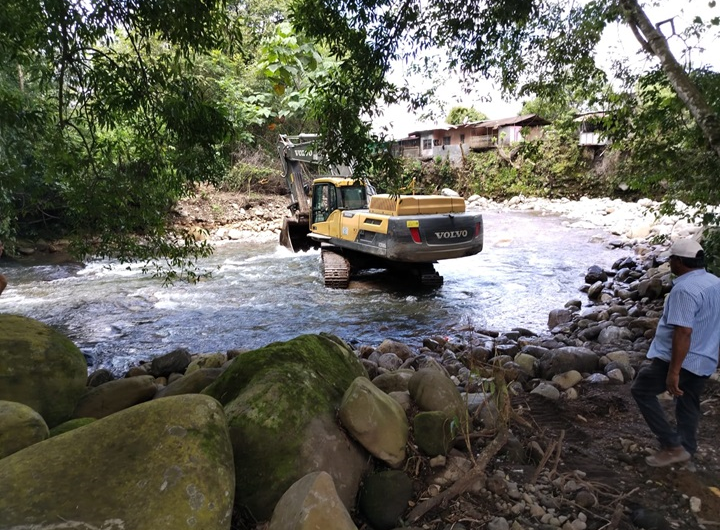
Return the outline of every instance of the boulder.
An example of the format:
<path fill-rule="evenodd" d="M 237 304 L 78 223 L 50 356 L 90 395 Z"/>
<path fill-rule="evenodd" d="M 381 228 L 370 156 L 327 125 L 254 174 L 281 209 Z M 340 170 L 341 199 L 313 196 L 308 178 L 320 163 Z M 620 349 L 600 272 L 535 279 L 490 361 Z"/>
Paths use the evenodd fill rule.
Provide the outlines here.
<path fill-rule="evenodd" d="M 416 373 L 414 370 L 404 369 L 394 371 L 382 374 L 372 379 L 372 383 L 379 389 L 388 394 L 397 391 L 407 391 L 410 378 Z"/>
<path fill-rule="evenodd" d="M 24 404 L 10 401 L 0 401 L 0 460 L 14 453 L 48 438 L 49 430 L 43 418 L 35 410 Z"/>
<path fill-rule="evenodd" d="M 274 343 L 259 349 L 243 353 L 203 392 L 218 399 L 223 405 L 227 414 L 234 453 L 237 480 L 236 505 L 244 507 L 258 520 L 269 519 L 277 502 L 290 486 L 305 475 L 317 471 L 325 471 L 331 475 L 339 496 L 348 508 L 353 506 L 361 477 L 365 471 L 367 454 L 340 429 L 336 422 L 336 410 L 345 392 L 355 378 L 366 375 L 363 367 L 350 347 L 333 335 L 302 335 L 290 341 Z"/>
<path fill-rule="evenodd" d="M 635 337 L 633 332 L 627 328 L 614 326 L 608 326 L 601 330 L 596 340 L 601 344 L 614 344 L 624 340 L 628 340 L 632 341 Z"/>
<path fill-rule="evenodd" d="M 409 434 L 409 428 L 405 411 L 398 402 L 374 386 L 367 378 L 358 377 L 352 383 L 343 396 L 338 415 L 342 424 L 354 438 L 360 442 L 369 452 L 389 465 L 396 468 L 404 464 L 406 453 L 406 445 Z"/>
<path fill-rule="evenodd" d="M 460 393 L 452 380 L 439 371 L 431 369 L 420 369 L 409 381 L 408 388 L 411 396 L 421 410 L 426 411 L 441 411 L 446 413 L 451 419 L 459 421 L 463 425 L 467 425 L 467 406 Z"/>
<path fill-rule="evenodd" d="M 95 370 L 89 377 L 88 375 L 87 386 L 91 387 L 95 387 L 108 382 L 114 380 L 115 378 L 111 372 L 107 369 L 103 369 Z"/>
<path fill-rule="evenodd" d="M 594 265 L 589 267 L 587 272 L 585 276 L 585 283 L 592 284 L 596 282 L 605 282 L 608 278 L 607 274 L 600 266 Z"/>
<path fill-rule="evenodd" d="M 389 353 L 393 353 L 399 357 L 403 361 L 413 356 L 413 352 L 406 344 L 396 341 L 389 339 L 385 339 L 376 350 L 382 354 Z"/>
<path fill-rule="evenodd" d="M 399 526 L 398 520 L 406 510 L 413 494 L 412 481 L 406 474 L 401 471 L 390 470 L 370 475 L 364 480 L 358 503 L 361 512 L 375 530 L 389 530 Z"/>
<path fill-rule="evenodd" d="M 192 360 L 192 358 L 188 350 L 184 348 L 179 348 L 166 354 L 157 357 L 152 360 L 149 373 L 157 377 L 167 377 L 173 373 L 184 373 Z"/>
<path fill-rule="evenodd" d="M 85 418 L 89 417 L 99 419 L 146 401 L 152 399 L 157 390 L 153 376 L 148 375 L 118 379 L 90 389 L 80 398 L 73 413 L 73 418 Z"/>
<path fill-rule="evenodd" d="M 564 324 L 572 320 L 572 313 L 570 310 L 562 308 L 564 309 L 554 309 L 550 311 L 548 318 L 548 329 L 552 329 L 561 324 Z"/>
<path fill-rule="evenodd" d="M 489 429 L 498 427 L 497 422 L 499 415 L 496 402 L 491 393 L 486 392 L 480 393 L 468 393 L 462 396 L 468 407 L 468 411 L 473 418 L 479 417 L 485 428 Z"/>
<path fill-rule="evenodd" d="M 96 418 L 78 418 L 69 420 L 57 426 L 50 430 L 50 437 L 58 436 L 59 435 L 76 429 L 89 424 L 95 421 L 97 421 Z"/>
<path fill-rule="evenodd" d="M 576 370 L 572 370 L 567 372 L 553 376 L 552 380 L 553 384 L 557 386 L 561 390 L 566 390 L 576 385 L 582 381 L 582 375 Z"/>
<path fill-rule="evenodd" d="M 69 419 L 78 400 L 84 392 L 87 379 L 87 364 L 81 351 L 69 339 L 48 326 L 35 320 L 18 315 L 0 314 L 0 400 L 4 400 L 22 403 L 32 408 L 42 416 L 49 428 L 53 427 Z"/>
<path fill-rule="evenodd" d="M 592 373 L 597 369 L 599 362 L 599 358 L 592 350 L 581 347 L 568 346 L 549 351 L 539 360 L 539 374 L 543 379 L 550 380 L 553 376 L 573 370 L 583 373 Z"/>
<path fill-rule="evenodd" d="M 402 366 L 403 362 L 401 358 L 394 353 L 383 353 L 378 359 L 377 363 L 379 368 L 384 370 L 393 371 L 398 370 Z"/>
<path fill-rule="evenodd" d="M 160 389 L 154 396 L 154 399 L 176 395 L 195 393 L 199 393 L 213 382 L 224 371 L 220 368 L 200 368 L 193 371 L 188 371 L 187 374 L 176 379 L 165 387 Z"/>
<path fill-rule="evenodd" d="M 358 530 L 338 495 L 332 478 L 327 472 L 319 471 L 307 475 L 294 483 L 280 499 L 273 513 L 268 530 L 315 530 L 322 529 L 345 530 Z"/>
<path fill-rule="evenodd" d="M 438 411 L 431 411 L 427 412 L 420 412 L 415 415 L 413 419 L 413 428 L 414 440 L 421 452 L 428 456 L 433 457 L 440 455 L 446 455 L 452 446 L 454 438 L 453 433 L 454 429 L 452 420 L 444 412 Z"/>
<path fill-rule="evenodd" d="M 558 389 L 552 385 L 546 382 L 542 382 L 530 392 L 533 394 L 539 395 L 554 401 L 560 399 L 560 393 Z"/>
<path fill-rule="evenodd" d="M 123 528 L 137 530 L 180 529 L 229 530 L 235 481 L 232 452 L 224 413 L 218 402 L 208 396 L 186 395 L 145 403 L 27 448 L 0 461 L 0 511 L 3 528 L 57 529 L 60 524 L 75 528 Z"/>
<path fill-rule="evenodd" d="M 525 353 L 520 353 L 515 356 L 514 361 L 525 373 L 532 377 L 536 376 L 535 375 L 535 367 L 536 359 L 532 355 Z"/>
<path fill-rule="evenodd" d="M 211 369 L 216 368 L 221 368 L 226 361 L 228 360 L 226 354 L 222 353 L 214 353 L 210 354 L 197 355 L 190 363 L 185 370 L 186 375 L 190 374 L 200 369 L 205 368 Z"/>

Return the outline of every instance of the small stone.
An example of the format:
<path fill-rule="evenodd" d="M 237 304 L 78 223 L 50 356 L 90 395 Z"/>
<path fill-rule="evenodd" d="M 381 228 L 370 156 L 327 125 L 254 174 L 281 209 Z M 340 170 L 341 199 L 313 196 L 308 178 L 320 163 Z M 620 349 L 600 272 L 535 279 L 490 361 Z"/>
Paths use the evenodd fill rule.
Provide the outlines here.
<path fill-rule="evenodd" d="M 444 467 L 446 464 L 447 458 L 443 455 L 439 455 L 435 457 L 430 459 L 430 466 L 434 468 L 435 467 Z"/>
<path fill-rule="evenodd" d="M 690 510 L 694 513 L 699 513 L 701 510 L 701 499 L 694 496 L 690 498 Z"/>
<path fill-rule="evenodd" d="M 508 522 L 505 518 L 501 517 L 497 517 L 490 521 L 487 526 L 488 530 L 511 530 Z"/>
<path fill-rule="evenodd" d="M 578 518 L 573 521 L 571 525 L 572 529 L 573 530 L 586 530 L 587 526 L 587 524 L 583 521 Z"/>

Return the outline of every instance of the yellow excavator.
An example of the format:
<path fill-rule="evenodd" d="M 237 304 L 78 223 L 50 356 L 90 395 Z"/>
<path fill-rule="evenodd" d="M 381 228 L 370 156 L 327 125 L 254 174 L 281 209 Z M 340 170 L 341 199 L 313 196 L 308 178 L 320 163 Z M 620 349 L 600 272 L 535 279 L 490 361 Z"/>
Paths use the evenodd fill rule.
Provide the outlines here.
<path fill-rule="evenodd" d="M 390 269 L 411 276 L 423 286 L 436 287 L 442 285 L 443 279 L 432 266 L 439 260 L 458 258 L 479 253 L 483 247 L 483 222 L 481 214 L 466 212 L 464 198 L 438 195 L 400 195 L 376 194 L 374 189 L 365 179 L 354 177 L 349 167 L 329 164 L 316 148 L 318 135 L 303 134 L 298 136 L 280 135 L 278 149 L 292 201 L 289 207 L 292 216 L 284 217 L 280 240 L 281 244 L 296 252 L 317 248 L 321 249 L 322 267 L 325 286 L 333 288 L 347 288 L 351 277 L 358 272 L 371 269 Z M 324 168 L 325 174 L 317 173 Z"/>

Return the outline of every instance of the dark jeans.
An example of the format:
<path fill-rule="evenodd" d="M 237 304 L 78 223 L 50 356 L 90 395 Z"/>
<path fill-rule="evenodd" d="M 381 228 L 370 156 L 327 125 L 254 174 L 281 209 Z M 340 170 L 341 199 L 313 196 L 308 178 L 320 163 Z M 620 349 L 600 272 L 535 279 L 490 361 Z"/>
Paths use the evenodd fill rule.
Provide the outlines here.
<path fill-rule="evenodd" d="M 695 453 L 697 448 L 697 442 L 696 435 L 701 414 L 700 407 L 700 397 L 703 391 L 707 377 L 699 376 L 681 368 L 679 380 L 679 386 L 684 395 L 675 398 L 675 409 L 676 429 L 671 426 L 657 397 L 666 390 L 666 380 L 669 367 L 669 363 L 658 359 L 653 359 L 650 365 L 643 367 L 639 372 L 631 387 L 631 392 L 647 424 L 658 440 L 662 448 L 673 448 L 682 445 L 691 455 Z"/>

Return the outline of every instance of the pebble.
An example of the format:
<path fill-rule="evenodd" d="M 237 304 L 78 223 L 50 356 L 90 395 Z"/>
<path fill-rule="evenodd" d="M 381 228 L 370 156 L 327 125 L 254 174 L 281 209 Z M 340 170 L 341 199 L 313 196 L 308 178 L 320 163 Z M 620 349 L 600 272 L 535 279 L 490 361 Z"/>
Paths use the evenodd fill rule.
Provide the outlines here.
<path fill-rule="evenodd" d="M 690 506 L 690 510 L 694 513 L 699 513 L 701 510 L 701 506 L 702 502 L 700 498 L 696 497 L 692 496 L 694 497 L 691 497 L 689 502 Z"/>
<path fill-rule="evenodd" d="M 505 518 L 501 517 L 497 517 L 488 523 L 487 528 L 489 530 L 510 530 L 510 526 L 508 522 Z"/>

